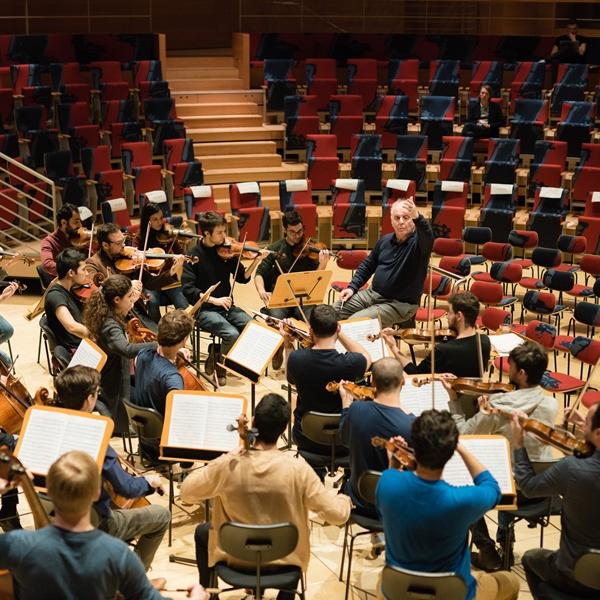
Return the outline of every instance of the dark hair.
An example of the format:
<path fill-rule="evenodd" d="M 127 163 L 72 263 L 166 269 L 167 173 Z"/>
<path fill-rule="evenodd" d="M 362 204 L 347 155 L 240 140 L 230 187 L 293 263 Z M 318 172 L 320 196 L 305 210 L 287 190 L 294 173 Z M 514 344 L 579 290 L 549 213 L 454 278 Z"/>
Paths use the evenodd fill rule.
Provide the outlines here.
<path fill-rule="evenodd" d="M 60 405 L 66 408 L 76 410 L 81 410 L 88 397 L 96 392 L 100 385 L 101 380 L 100 375 L 95 369 L 81 365 L 77 365 L 59 372 L 54 380 L 54 384 Z"/>
<path fill-rule="evenodd" d="M 124 329 L 125 325 L 121 317 L 114 312 L 114 300 L 118 297 L 122 298 L 128 293 L 132 286 L 131 280 L 123 274 L 116 274 L 108 277 L 103 281 L 101 287 L 92 294 L 86 303 L 83 316 L 84 323 L 95 340 L 99 340 L 101 328 L 108 317 L 112 317 L 120 323 Z"/>
<path fill-rule="evenodd" d="M 103 242 L 110 243 L 109 239 L 109 235 L 121 232 L 120 228 L 114 223 L 106 223 L 99 226 L 96 230 L 96 235 L 98 244 L 102 249 Z"/>
<path fill-rule="evenodd" d="M 140 226 L 138 240 L 138 249 L 143 249 L 147 230 L 150 218 L 155 214 L 162 211 L 162 207 L 154 203 L 147 203 L 142 209 L 140 215 Z M 149 242 L 154 244 L 154 240 L 150 242 L 155 236 L 153 231 L 151 229 L 149 238 Z"/>
<path fill-rule="evenodd" d="M 492 87 L 488 84 L 483 84 L 482 86 L 481 84 L 480 90 L 483 89 L 485 89 L 490 97 L 491 98 L 493 94 L 493 92 Z"/>
<path fill-rule="evenodd" d="M 56 215 L 56 221 L 59 228 L 62 220 L 69 221 L 72 217 L 75 212 L 78 216 L 79 214 L 78 210 L 76 206 L 70 203 L 65 203 L 57 210 Z"/>
<path fill-rule="evenodd" d="M 77 271 L 82 261 L 83 263 L 86 259 L 85 255 L 73 248 L 66 248 L 57 255 L 56 262 L 56 268 L 58 279 L 64 279 L 70 270 Z"/>
<path fill-rule="evenodd" d="M 457 446 L 459 433 L 455 422 L 449 411 L 438 411 L 433 409 L 425 411 L 413 422 L 411 430 L 411 441 L 417 463 L 421 466 L 430 469 L 442 469 L 452 456 Z"/>
<path fill-rule="evenodd" d="M 285 430 L 289 422 L 291 415 L 291 411 L 289 403 L 279 394 L 269 393 L 262 397 L 255 409 L 254 416 L 254 426 L 258 431 L 258 440 L 268 444 L 273 444 Z"/>
<path fill-rule="evenodd" d="M 401 364 L 397 359 L 390 357 L 386 357 L 375 361 L 372 365 L 372 378 L 377 394 L 392 391 L 400 387 L 403 382 L 403 368 Z"/>
<path fill-rule="evenodd" d="M 200 228 L 202 234 L 212 234 L 214 230 L 217 226 L 221 226 L 226 225 L 226 221 L 224 216 L 214 211 L 206 211 L 208 212 L 201 213 L 200 216 L 197 220 L 199 224 Z"/>
<path fill-rule="evenodd" d="M 282 224 L 284 229 L 290 226 L 294 226 L 303 223 L 302 219 L 299 213 L 295 210 L 291 210 L 285 212 L 282 217 Z"/>
<path fill-rule="evenodd" d="M 515 364 L 518 369 L 523 369 L 527 376 L 527 383 L 530 385 L 538 385 L 540 382 L 547 368 L 548 362 L 547 354 L 544 348 L 536 342 L 532 341 L 526 341 L 513 349 L 509 355 L 509 361 Z"/>
<path fill-rule="evenodd" d="M 330 337 L 336 333 L 337 329 L 338 321 L 336 312 L 333 306 L 322 304 L 316 306 L 311 313 L 309 319 L 310 326 L 315 337 L 322 338 Z"/>
<path fill-rule="evenodd" d="M 164 346 L 173 346 L 179 343 L 187 337 L 193 329 L 194 319 L 183 310 L 179 309 L 167 312 L 160 320 L 158 326 L 157 340 L 159 345 Z"/>
<path fill-rule="evenodd" d="M 448 299 L 454 313 L 461 312 L 463 315 L 467 326 L 473 327 L 479 314 L 480 307 L 480 303 L 477 297 L 472 293 L 468 291 L 462 291 L 454 294 Z"/>

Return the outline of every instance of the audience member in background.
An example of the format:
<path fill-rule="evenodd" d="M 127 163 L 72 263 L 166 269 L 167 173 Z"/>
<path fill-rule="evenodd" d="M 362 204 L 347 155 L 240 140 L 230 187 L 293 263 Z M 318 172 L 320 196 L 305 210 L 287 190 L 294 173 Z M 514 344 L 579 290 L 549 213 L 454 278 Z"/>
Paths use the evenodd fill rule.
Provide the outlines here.
<path fill-rule="evenodd" d="M 52 277 L 57 277 L 56 262 L 57 256 L 65 249 L 73 246 L 72 240 L 78 236 L 78 231 L 82 226 L 82 222 L 77 207 L 71 204 L 66 203 L 59 208 L 56 214 L 57 229 L 42 239 L 40 249 L 40 255 L 43 269 Z"/>
<path fill-rule="evenodd" d="M 462 136 L 476 138 L 474 139 L 499 137 L 499 130 L 504 122 L 504 118 L 500 104 L 490 101 L 493 93 L 491 86 L 486 84 L 481 86 L 479 94 L 479 102 L 469 102 L 467 120 L 462 131 Z"/>

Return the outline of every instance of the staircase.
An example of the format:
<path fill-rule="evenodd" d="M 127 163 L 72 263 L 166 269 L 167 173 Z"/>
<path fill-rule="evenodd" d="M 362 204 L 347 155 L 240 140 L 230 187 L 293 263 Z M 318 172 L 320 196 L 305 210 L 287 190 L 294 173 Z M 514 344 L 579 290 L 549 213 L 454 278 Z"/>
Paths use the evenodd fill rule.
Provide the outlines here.
<path fill-rule="evenodd" d="M 205 183 L 213 186 L 216 201 L 225 210 L 229 210 L 229 195 L 228 184 L 249 181 L 258 181 L 261 189 L 263 205 L 271 209 L 279 209 L 278 181 L 285 179 L 304 178 L 306 174 L 305 164 L 285 163 L 278 151 L 283 149 L 285 125 L 264 125 L 263 90 L 245 90 L 231 49 L 223 49 L 216 54 L 199 51 L 193 55 L 171 55 L 167 56 L 166 78 L 176 103 L 177 116 L 184 121 L 188 137 L 194 140 L 195 156 L 202 162 Z"/>

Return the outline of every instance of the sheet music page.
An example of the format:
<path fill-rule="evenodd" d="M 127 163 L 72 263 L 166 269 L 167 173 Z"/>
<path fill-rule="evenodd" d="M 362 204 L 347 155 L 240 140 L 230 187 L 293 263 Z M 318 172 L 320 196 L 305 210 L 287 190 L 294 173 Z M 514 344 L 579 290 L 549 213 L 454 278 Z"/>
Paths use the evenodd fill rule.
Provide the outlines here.
<path fill-rule="evenodd" d="M 227 452 L 239 446 L 239 436 L 237 431 L 227 431 L 227 425 L 234 424 L 243 411 L 243 400 L 237 397 L 193 395 L 182 392 L 174 395 L 172 403 L 167 446 L 184 448 L 221 450 Z"/>
<path fill-rule="evenodd" d="M 50 410 L 38 410 L 34 408 L 29 419 L 28 425 L 23 435 L 18 457 L 27 468 L 36 473 L 45 475 L 52 463 L 64 453 L 73 450 L 80 450 L 86 452 L 97 461 L 107 426 L 107 421 L 89 417 L 84 414 L 78 415 L 71 415 L 60 412 L 54 412 Z"/>
<path fill-rule="evenodd" d="M 260 374 L 264 371 L 271 356 L 283 341 L 282 337 L 278 331 L 272 328 L 264 327 L 252 321 L 250 321 L 227 356 L 230 359 L 256 373 Z"/>
<path fill-rule="evenodd" d="M 90 367 L 96 370 L 102 359 L 102 353 L 94 348 L 84 339 L 82 339 L 67 368 L 77 365 L 81 365 Z"/>
<path fill-rule="evenodd" d="M 489 339 L 492 346 L 500 356 L 508 356 L 512 349 L 520 345 L 524 342 L 523 338 L 514 333 L 505 333 L 499 334 L 489 335 Z"/>
<path fill-rule="evenodd" d="M 510 460 L 510 448 L 508 440 L 502 436 L 496 436 L 483 438 L 466 436 L 460 436 L 460 441 L 491 473 L 497 481 L 503 494 L 510 494 L 513 490 L 512 483 L 513 479 Z M 443 479 L 454 486 L 473 485 L 473 481 L 460 455 L 456 452 L 446 465 L 443 472 Z"/>
<path fill-rule="evenodd" d="M 441 381 L 436 381 L 417 387 L 412 382 L 412 377 L 409 377 L 402 387 L 400 394 L 400 407 L 407 413 L 412 413 L 418 417 L 422 412 L 433 408 L 432 403 L 432 388 L 435 387 L 435 408 L 438 410 L 448 410 L 449 395 Z"/>
<path fill-rule="evenodd" d="M 367 319 L 359 319 L 344 321 L 340 322 L 341 331 L 347 336 L 353 340 L 361 344 L 362 347 L 368 351 L 373 362 L 379 359 L 390 355 L 389 351 L 385 343 L 381 338 L 374 341 L 369 341 L 366 336 L 379 334 L 380 330 L 380 324 L 378 319 L 374 318 Z M 336 349 L 341 353 L 347 353 L 346 349 L 339 340 L 336 343 Z"/>

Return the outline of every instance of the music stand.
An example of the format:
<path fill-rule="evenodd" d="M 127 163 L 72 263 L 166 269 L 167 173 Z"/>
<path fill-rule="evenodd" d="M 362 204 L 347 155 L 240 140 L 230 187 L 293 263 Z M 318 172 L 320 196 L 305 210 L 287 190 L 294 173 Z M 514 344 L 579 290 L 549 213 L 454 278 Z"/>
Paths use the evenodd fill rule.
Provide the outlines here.
<path fill-rule="evenodd" d="M 285 273 L 278 276 L 267 308 L 285 308 L 298 307 L 302 313 L 302 306 L 322 304 L 330 281 L 334 272 L 328 270 L 315 270 L 308 271 Z"/>

